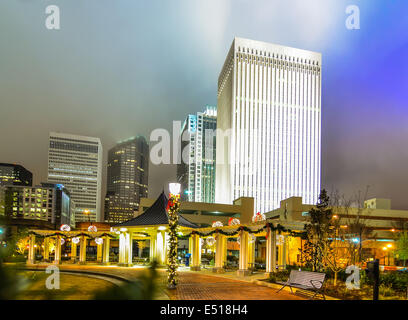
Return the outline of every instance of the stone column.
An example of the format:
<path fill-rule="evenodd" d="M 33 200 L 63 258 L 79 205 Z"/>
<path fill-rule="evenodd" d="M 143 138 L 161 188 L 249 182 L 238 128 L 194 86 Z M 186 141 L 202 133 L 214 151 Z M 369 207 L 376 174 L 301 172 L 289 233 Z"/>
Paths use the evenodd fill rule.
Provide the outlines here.
<path fill-rule="evenodd" d="M 215 263 L 215 267 L 213 268 L 213 272 L 217 273 L 221 273 L 225 272 L 224 265 L 225 260 L 226 244 L 226 237 L 223 235 L 219 233 L 216 237 L 216 244 Z"/>
<path fill-rule="evenodd" d="M 103 243 L 99 244 L 97 244 L 97 263 L 102 263 L 102 257 L 103 247 Z"/>
<path fill-rule="evenodd" d="M 126 260 L 125 262 L 127 267 L 133 266 L 133 237 L 132 233 L 127 233 L 126 236 Z"/>
<path fill-rule="evenodd" d="M 246 276 L 250 274 L 250 270 L 248 268 L 248 257 L 249 241 L 248 232 L 241 230 L 240 235 L 240 242 L 239 265 L 239 269 L 237 272 L 238 276 Z"/>
<path fill-rule="evenodd" d="M 255 248 L 256 236 L 254 242 L 250 241 L 252 238 L 249 234 L 248 251 L 248 266 L 250 266 L 254 267 L 255 259 Z"/>
<path fill-rule="evenodd" d="M 166 238 L 166 233 L 163 231 L 159 231 L 158 233 L 157 231 L 156 242 L 156 258 L 159 265 L 166 265 L 167 263 L 167 258 L 166 260 L 167 255 Z"/>
<path fill-rule="evenodd" d="M 287 247 L 288 241 L 286 234 L 284 237 L 283 235 L 282 252 L 282 263 L 283 269 L 286 269 L 287 261 L 287 254 L 288 252 Z"/>
<path fill-rule="evenodd" d="M 60 264 L 61 262 L 61 239 L 62 239 L 60 235 L 58 235 L 56 236 L 55 251 L 54 260 L 54 264 Z"/>
<path fill-rule="evenodd" d="M 192 242 L 191 251 L 192 254 L 191 259 L 190 270 L 193 271 L 200 271 L 201 257 L 201 243 L 199 235 L 195 234 L 191 235 L 191 244 Z"/>
<path fill-rule="evenodd" d="M 103 252 L 102 263 L 105 265 L 109 265 L 110 251 L 110 239 L 107 235 L 104 239 L 103 244 Z"/>
<path fill-rule="evenodd" d="M 268 235 L 267 241 L 266 244 L 266 273 L 268 277 L 271 273 L 276 273 L 276 231 L 271 230 Z"/>
<path fill-rule="evenodd" d="M 87 238 L 85 236 L 81 236 L 80 241 L 80 249 L 79 260 L 79 264 L 86 264 L 86 256 Z"/>
<path fill-rule="evenodd" d="M 150 250 L 149 256 L 150 262 L 157 261 L 157 254 L 156 250 L 157 242 L 156 244 L 157 239 L 157 235 L 158 234 L 154 233 L 152 235 L 151 233 L 150 239 L 149 252 Z"/>
<path fill-rule="evenodd" d="M 49 262 L 50 258 L 49 260 L 49 239 L 50 241 L 49 237 L 45 237 L 44 240 L 44 260 L 45 262 Z"/>
<path fill-rule="evenodd" d="M 29 242 L 28 255 L 27 264 L 34 264 L 35 262 L 35 236 L 34 234 L 30 234 L 29 237 Z"/>
<path fill-rule="evenodd" d="M 121 231 L 119 238 L 119 265 L 124 266 L 126 262 L 126 234 L 122 232 Z"/>
<path fill-rule="evenodd" d="M 72 241 L 72 238 L 71 240 L 71 260 L 74 264 L 76 262 L 77 258 L 77 244 Z"/>

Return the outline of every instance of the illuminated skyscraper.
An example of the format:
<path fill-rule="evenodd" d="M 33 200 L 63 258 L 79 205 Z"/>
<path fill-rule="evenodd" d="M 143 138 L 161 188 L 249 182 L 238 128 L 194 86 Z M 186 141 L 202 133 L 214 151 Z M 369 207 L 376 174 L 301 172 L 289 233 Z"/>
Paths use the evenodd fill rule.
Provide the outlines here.
<path fill-rule="evenodd" d="M 182 200 L 189 201 L 213 203 L 215 196 L 215 149 L 216 145 L 215 130 L 217 127 L 217 109 L 213 106 L 206 106 L 205 112 L 199 112 L 194 115 L 188 115 L 182 127 L 182 150 L 185 150 L 187 157 L 177 167 L 177 181 L 182 185 L 181 196 Z"/>
<path fill-rule="evenodd" d="M 107 194 L 105 198 L 105 221 L 118 223 L 126 221 L 134 217 L 135 212 L 139 211 L 140 198 L 148 196 L 148 178 L 149 156 L 149 144 L 143 136 L 137 136 L 124 141 L 120 142 L 108 152 L 107 185 Z"/>
<path fill-rule="evenodd" d="M 230 130 L 230 141 L 219 132 L 217 136 L 216 202 L 229 203 L 242 196 L 255 197 L 255 211 L 265 212 L 279 207 L 280 201 L 292 196 L 302 196 L 306 203 L 316 203 L 320 189 L 321 169 L 321 54 L 248 39 L 235 38 L 230 49 L 218 80 L 218 114 L 217 127 L 225 133 Z"/>
<path fill-rule="evenodd" d="M 48 167 L 48 182 L 60 184 L 63 184 L 70 194 L 75 204 L 75 222 L 88 221 L 101 221 L 102 217 L 101 206 L 101 192 L 102 146 L 99 138 L 87 137 L 61 133 L 51 132 L 49 138 Z"/>

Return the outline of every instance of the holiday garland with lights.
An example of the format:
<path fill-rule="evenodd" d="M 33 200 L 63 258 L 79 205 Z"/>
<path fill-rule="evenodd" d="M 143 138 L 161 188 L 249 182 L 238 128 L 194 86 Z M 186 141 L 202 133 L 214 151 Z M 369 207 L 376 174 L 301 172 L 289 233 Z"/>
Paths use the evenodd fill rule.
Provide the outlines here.
<path fill-rule="evenodd" d="M 180 204 L 179 201 L 180 195 L 176 195 L 170 194 L 168 202 L 168 209 L 167 207 L 168 212 L 169 226 L 169 238 L 168 261 L 168 288 L 175 288 L 177 283 L 176 279 L 177 275 L 178 262 L 177 261 L 177 249 L 178 237 L 177 233 L 178 219 L 178 213 Z"/>

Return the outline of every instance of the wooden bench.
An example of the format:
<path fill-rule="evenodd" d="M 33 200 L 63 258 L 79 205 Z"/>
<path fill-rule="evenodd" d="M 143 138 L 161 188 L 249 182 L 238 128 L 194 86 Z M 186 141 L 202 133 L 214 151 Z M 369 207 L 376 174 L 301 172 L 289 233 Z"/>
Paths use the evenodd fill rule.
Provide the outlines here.
<path fill-rule="evenodd" d="M 323 287 L 324 282 L 325 278 L 325 273 L 311 272 L 305 271 L 291 270 L 288 281 L 286 282 L 276 282 L 279 284 L 283 284 L 282 288 L 277 291 L 278 294 L 284 287 L 288 286 L 293 294 L 292 287 L 308 291 L 313 291 L 314 293 L 312 299 L 318 294 L 322 295 L 322 296 L 325 301 L 325 297 Z"/>

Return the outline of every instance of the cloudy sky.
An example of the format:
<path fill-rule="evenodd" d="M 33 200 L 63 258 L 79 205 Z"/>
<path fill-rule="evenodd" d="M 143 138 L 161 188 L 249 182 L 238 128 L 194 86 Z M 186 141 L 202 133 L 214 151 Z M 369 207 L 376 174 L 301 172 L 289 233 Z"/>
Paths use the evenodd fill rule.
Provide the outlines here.
<path fill-rule="evenodd" d="M 118 141 L 140 133 L 148 137 L 154 128 L 172 129 L 172 120 L 183 120 L 187 114 L 199 111 L 207 104 L 216 104 L 217 78 L 234 36 L 243 37 L 321 52 L 323 56 L 322 121 L 322 185 L 350 195 L 369 186 L 369 196 L 392 198 L 394 208 L 408 208 L 407 184 L 408 180 L 408 38 L 407 0 L 363 0 L 160 0 L 1 0 L 0 6 L 0 162 L 20 163 L 34 173 L 36 183 L 46 180 L 48 136 L 49 131 L 58 131 L 101 138 L 105 154 Z M 175 176 L 175 166 L 150 166 L 150 196 L 155 197 Z M 45 28 L 45 7 L 52 4 L 59 6 L 61 13 L 61 30 L 52 31 Z M 361 30 L 348 30 L 345 26 L 347 5 L 358 5 L 361 13 Z"/>

